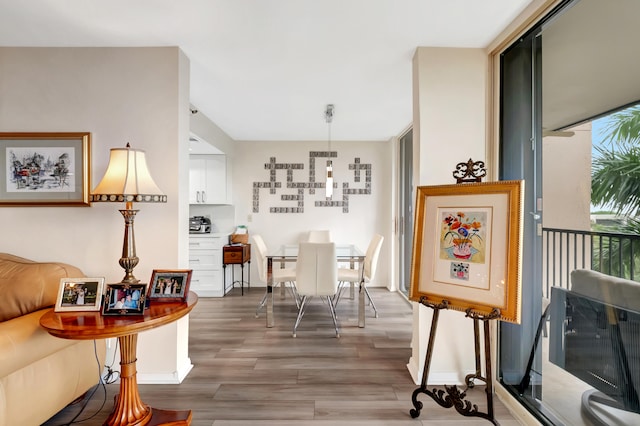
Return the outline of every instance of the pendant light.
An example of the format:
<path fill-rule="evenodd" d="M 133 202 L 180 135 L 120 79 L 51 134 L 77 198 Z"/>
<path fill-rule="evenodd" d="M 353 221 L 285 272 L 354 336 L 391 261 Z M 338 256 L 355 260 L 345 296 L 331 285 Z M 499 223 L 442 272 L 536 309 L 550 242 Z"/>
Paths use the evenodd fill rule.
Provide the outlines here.
<path fill-rule="evenodd" d="M 333 174 L 331 156 L 331 124 L 334 112 L 334 104 L 327 104 L 325 112 L 325 117 L 328 127 L 328 157 L 326 169 L 326 198 L 331 198 L 333 194 Z"/>

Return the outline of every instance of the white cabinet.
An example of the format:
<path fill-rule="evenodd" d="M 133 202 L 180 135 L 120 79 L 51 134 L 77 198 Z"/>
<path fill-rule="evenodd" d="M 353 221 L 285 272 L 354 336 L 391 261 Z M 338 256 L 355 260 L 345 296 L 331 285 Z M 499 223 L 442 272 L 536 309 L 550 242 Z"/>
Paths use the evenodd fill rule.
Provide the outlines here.
<path fill-rule="evenodd" d="M 192 271 L 190 290 L 194 291 L 200 297 L 222 297 L 225 293 L 225 282 L 223 274 L 222 261 L 222 249 L 224 245 L 228 243 L 228 234 L 192 234 L 189 238 L 189 266 Z"/>
<path fill-rule="evenodd" d="M 230 195 L 227 190 L 228 185 L 227 178 L 226 155 L 190 155 L 189 178 L 189 204 L 230 204 Z"/>

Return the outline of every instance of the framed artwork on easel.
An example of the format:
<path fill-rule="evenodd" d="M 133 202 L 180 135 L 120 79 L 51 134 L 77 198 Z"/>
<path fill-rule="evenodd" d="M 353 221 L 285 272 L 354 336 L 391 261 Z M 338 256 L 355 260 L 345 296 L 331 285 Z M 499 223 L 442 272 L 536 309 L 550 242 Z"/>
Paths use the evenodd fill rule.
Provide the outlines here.
<path fill-rule="evenodd" d="M 500 312 L 499 320 L 520 323 L 521 299 L 521 246 L 524 185 L 523 181 L 490 182 L 418 187 L 416 203 L 416 220 L 414 234 L 414 248 L 411 271 L 411 286 L 409 299 L 418 302 L 440 303 L 445 299 L 451 309 L 489 315 L 496 307 Z"/>

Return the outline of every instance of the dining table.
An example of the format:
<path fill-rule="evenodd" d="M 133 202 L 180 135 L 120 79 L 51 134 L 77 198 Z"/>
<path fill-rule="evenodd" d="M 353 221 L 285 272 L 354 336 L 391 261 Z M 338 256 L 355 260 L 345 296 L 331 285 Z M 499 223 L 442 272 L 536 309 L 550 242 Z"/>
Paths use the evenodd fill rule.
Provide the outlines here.
<path fill-rule="evenodd" d="M 267 284 L 266 307 L 266 327 L 270 328 L 274 326 L 273 287 L 273 279 L 272 272 L 274 267 L 286 268 L 288 263 L 296 263 L 299 249 L 299 245 L 295 244 L 283 245 L 274 251 L 267 254 Z M 351 244 L 336 244 L 336 260 L 337 264 L 349 264 L 349 268 L 357 268 L 360 272 L 361 277 L 358 295 L 358 325 L 361 329 L 365 327 L 365 304 L 364 275 L 363 277 L 364 267 L 365 253 L 355 245 Z M 351 282 L 350 294 L 352 299 L 354 298 L 354 286 Z M 284 296 L 285 286 L 281 286 L 282 296 Z"/>

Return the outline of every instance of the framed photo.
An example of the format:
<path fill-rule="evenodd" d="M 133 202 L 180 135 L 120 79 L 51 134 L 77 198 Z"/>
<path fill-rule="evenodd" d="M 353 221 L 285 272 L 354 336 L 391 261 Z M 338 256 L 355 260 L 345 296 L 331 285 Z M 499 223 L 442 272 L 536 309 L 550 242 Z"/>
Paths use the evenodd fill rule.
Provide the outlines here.
<path fill-rule="evenodd" d="M 144 315 L 147 284 L 125 284 L 119 283 L 117 284 L 107 284 L 104 299 L 103 307 L 102 311 L 103 315 Z"/>
<path fill-rule="evenodd" d="M 90 174 L 90 133 L 80 132 L 76 133 L 0 133 L 0 201 L 0 205 L 17 206 L 89 206 Z"/>
<path fill-rule="evenodd" d="M 61 278 L 59 289 L 54 311 L 58 312 L 73 311 L 99 311 L 101 306 L 104 287 L 104 277 L 98 278 Z"/>
<path fill-rule="evenodd" d="M 188 295 L 189 288 L 192 272 L 191 268 L 182 270 L 153 270 L 150 285 L 149 299 L 153 302 L 168 302 L 185 301 Z"/>
<path fill-rule="evenodd" d="M 500 320 L 516 323 L 520 323 L 521 301 L 521 252 L 524 181 L 501 181 L 493 182 L 418 187 L 417 192 L 413 255 L 412 261 L 410 299 L 419 302 L 423 301 L 438 304 L 446 300 L 449 308 L 464 311 L 470 310 L 481 315 L 489 315 L 495 307 L 500 310 Z"/>

